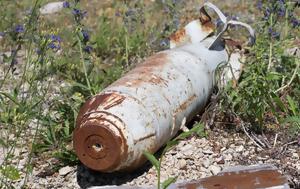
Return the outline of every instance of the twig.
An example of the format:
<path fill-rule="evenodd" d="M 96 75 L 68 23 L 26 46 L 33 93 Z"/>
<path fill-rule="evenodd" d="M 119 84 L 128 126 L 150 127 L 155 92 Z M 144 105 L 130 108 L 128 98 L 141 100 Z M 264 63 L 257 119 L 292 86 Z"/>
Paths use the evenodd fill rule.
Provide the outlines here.
<path fill-rule="evenodd" d="M 252 133 L 251 132 L 252 137 L 259 143 L 264 147 L 267 147 L 267 145 L 263 142 L 256 136 Z"/>
<path fill-rule="evenodd" d="M 274 148 L 276 146 L 278 134 L 276 134 L 275 137 L 273 145 Z"/>
<path fill-rule="evenodd" d="M 262 133 L 262 137 L 264 138 L 262 138 L 264 143 L 266 144 L 267 148 L 271 148 L 271 147 L 270 143 L 268 139 L 264 133 Z"/>
<path fill-rule="evenodd" d="M 284 86 L 283 86 L 275 91 L 275 93 L 276 93 L 283 90 L 289 86 L 290 86 L 293 81 L 295 78 L 297 74 L 298 68 L 299 70 L 300 64 L 298 60 L 297 65 L 289 82 Z"/>
<path fill-rule="evenodd" d="M 285 144 L 284 145 L 284 146 L 288 146 L 289 145 L 298 143 L 298 141 L 296 140 Z"/>
<path fill-rule="evenodd" d="M 242 127 L 244 132 L 253 143 L 258 147 L 263 150 L 265 149 L 257 143 L 249 134 L 246 129 L 244 125 L 244 123 L 242 120 L 241 125 Z"/>
<path fill-rule="evenodd" d="M 267 70 L 269 71 L 271 69 L 273 62 L 272 64 L 273 54 L 273 41 L 271 38 L 269 48 L 269 60 Z M 271 12 L 270 19 L 270 24 L 272 27 L 273 23 L 273 15 Z"/>

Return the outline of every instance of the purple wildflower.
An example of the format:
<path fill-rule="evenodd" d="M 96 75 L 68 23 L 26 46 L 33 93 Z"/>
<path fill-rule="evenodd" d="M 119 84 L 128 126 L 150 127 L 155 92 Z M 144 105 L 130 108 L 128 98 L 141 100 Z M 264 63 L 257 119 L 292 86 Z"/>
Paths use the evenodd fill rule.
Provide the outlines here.
<path fill-rule="evenodd" d="M 82 30 L 83 41 L 85 42 L 89 41 L 90 37 L 87 31 L 86 30 Z"/>
<path fill-rule="evenodd" d="M 24 27 L 21 25 L 17 25 L 15 28 L 15 32 L 17 33 L 21 33 L 24 32 Z"/>
<path fill-rule="evenodd" d="M 280 37 L 280 33 L 275 31 L 270 27 L 268 30 L 268 32 L 271 37 L 271 38 L 275 39 L 279 39 Z"/>
<path fill-rule="evenodd" d="M 74 8 L 72 12 L 75 17 L 75 18 L 80 19 L 82 19 L 86 16 L 87 12 L 88 11 L 83 11 L 79 9 Z"/>
<path fill-rule="evenodd" d="M 60 43 L 61 42 L 61 38 L 57 35 L 51 34 L 49 38 L 54 42 L 59 42 Z"/>
<path fill-rule="evenodd" d="M 278 11 L 278 15 L 282 17 L 285 16 L 285 11 L 286 11 L 284 6 L 281 6 Z"/>
<path fill-rule="evenodd" d="M 63 3 L 63 7 L 66 8 L 70 8 L 70 3 L 68 1 L 64 1 Z"/>
<path fill-rule="evenodd" d="M 4 37 L 5 35 L 5 33 L 4 32 L 0 32 L 0 37 Z"/>
<path fill-rule="evenodd" d="M 60 49 L 60 45 L 58 44 L 53 43 L 55 42 L 51 42 L 48 44 L 48 48 L 52 49 L 53 50 L 59 50 Z"/>
<path fill-rule="evenodd" d="M 262 0 L 259 0 L 256 6 L 260 11 L 263 9 L 263 5 Z"/>
<path fill-rule="evenodd" d="M 300 21 L 298 20 L 294 17 L 291 18 L 291 23 L 294 29 L 295 28 L 300 26 Z"/>
<path fill-rule="evenodd" d="M 90 54 L 92 52 L 93 48 L 91 46 L 87 45 L 88 46 L 85 46 L 83 50 L 88 53 Z"/>
<path fill-rule="evenodd" d="M 74 8 L 72 12 L 74 15 L 79 15 L 81 12 L 81 10 Z"/>
<path fill-rule="evenodd" d="M 270 8 L 267 7 L 264 13 L 264 19 L 267 20 L 268 20 L 271 14 L 271 12 Z"/>

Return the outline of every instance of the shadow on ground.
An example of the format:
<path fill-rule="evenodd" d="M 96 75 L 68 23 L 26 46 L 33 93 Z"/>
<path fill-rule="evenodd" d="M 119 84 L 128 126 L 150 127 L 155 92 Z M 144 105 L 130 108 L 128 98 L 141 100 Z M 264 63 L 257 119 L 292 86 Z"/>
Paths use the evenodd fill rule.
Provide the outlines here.
<path fill-rule="evenodd" d="M 149 171 L 149 170 L 152 166 L 148 161 L 146 164 L 137 170 L 133 172 L 128 173 L 128 172 L 105 173 L 101 173 L 90 169 L 81 164 L 77 166 L 77 181 L 79 186 L 84 189 L 94 186 L 119 185 L 121 185 L 127 183 L 140 176 Z"/>

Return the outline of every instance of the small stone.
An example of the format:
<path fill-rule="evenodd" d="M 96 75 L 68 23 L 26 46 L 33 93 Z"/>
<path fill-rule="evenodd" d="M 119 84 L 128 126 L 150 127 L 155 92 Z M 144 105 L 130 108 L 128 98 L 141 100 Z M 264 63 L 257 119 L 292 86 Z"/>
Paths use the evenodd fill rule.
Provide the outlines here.
<path fill-rule="evenodd" d="M 217 164 L 225 164 L 225 161 L 223 157 L 222 156 L 216 159 Z"/>
<path fill-rule="evenodd" d="M 182 151 L 184 155 L 189 156 L 190 156 L 194 153 L 195 149 L 194 148 L 191 144 L 188 144 L 186 145 L 181 148 L 181 152 Z"/>
<path fill-rule="evenodd" d="M 212 150 L 208 149 L 206 150 L 204 150 L 203 153 L 209 155 L 213 154 L 214 152 Z"/>
<path fill-rule="evenodd" d="M 190 144 L 186 144 L 188 145 L 184 145 L 181 149 L 183 152 L 189 150 L 193 148 L 194 147 Z"/>
<path fill-rule="evenodd" d="M 181 159 L 178 161 L 179 169 L 185 169 L 187 164 L 186 160 L 182 159 Z"/>
<path fill-rule="evenodd" d="M 59 170 L 59 174 L 60 176 L 64 176 L 71 172 L 73 169 L 73 168 L 69 166 L 65 166 L 67 167 L 64 167 L 60 169 Z"/>
<path fill-rule="evenodd" d="M 243 154 L 243 156 L 247 157 L 248 155 L 249 157 L 250 152 L 249 151 L 245 151 Z"/>
<path fill-rule="evenodd" d="M 231 154 L 226 154 L 228 155 L 224 155 L 224 159 L 228 161 L 231 161 L 233 157 Z"/>
<path fill-rule="evenodd" d="M 202 163 L 205 168 L 208 168 L 210 164 L 210 160 L 208 159 L 207 159 L 202 162 L 204 163 Z"/>
<path fill-rule="evenodd" d="M 211 165 L 209 168 L 209 169 L 212 173 L 213 175 L 217 175 L 221 170 L 221 168 L 220 167 L 215 165 Z"/>
<path fill-rule="evenodd" d="M 297 153 L 293 153 L 292 155 L 292 159 L 293 158 L 298 160 L 299 158 L 299 154 Z"/>
<path fill-rule="evenodd" d="M 40 8 L 40 13 L 43 14 L 51 14 L 61 11 L 63 8 L 63 3 L 65 2 L 51 2 L 53 3 L 49 3 Z"/>
<path fill-rule="evenodd" d="M 245 148 L 241 145 L 236 148 L 236 152 L 242 152 L 244 149 Z"/>

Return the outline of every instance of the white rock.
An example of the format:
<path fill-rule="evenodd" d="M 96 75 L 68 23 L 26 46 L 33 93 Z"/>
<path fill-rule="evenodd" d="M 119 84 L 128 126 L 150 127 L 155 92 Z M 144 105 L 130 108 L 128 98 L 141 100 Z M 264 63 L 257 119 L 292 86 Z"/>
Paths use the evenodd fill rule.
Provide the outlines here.
<path fill-rule="evenodd" d="M 212 173 L 213 175 L 217 175 L 221 170 L 221 168 L 220 167 L 215 165 L 211 165 L 209 168 L 209 169 Z"/>
<path fill-rule="evenodd" d="M 294 159 L 299 159 L 299 157 L 298 153 L 293 153 L 292 156 Z"/>
<path fill-rule="evenodd" d="M 189 150 L 193 148 L 194 147 L 190 144 L 186 144 L 188 145 L 184 145 L 181 149 L 183 152 Z"/>
<path fill-rule="evenodd" d="M 181 148 L 182 153 L 187 156 L 191 156 L 194 152 L 195 151 L 194 146 L 190 145 L 192 144 L 188 144 L 184 146 Z"/>
<path fill-rule="evenodd" d="M 249 151 L 245 151 L 243 154 L 243 156 L 249 156 L 250 152 L 249 154 Z"/>
<path fill-rule="evenodd" d="M 244 149 L 245 148 L 241 145 L 236 148 L 236 152 L 242 152 Z"/>
<path fill-rule="evenodd" d="M 212 150 L 208 149 L 206 150 L 204 150 L 203 153 L 206 154 L 210 155 L 214 153 Z"/>
<path fill-rule="evenodd" d="M 187 163 L 186 160 L 182 159 L 181 158 L 178 162 L 179 169 L 183 169 L 186 168 Z"/>
<path fill-rule="evenodd" d="M 73 169 L 73 168 L 69 166 L 65 166 L 67 167 L 64 167 L 60 169 L 59 170 L 59 175 L 64 176 L 71 172 Z"/>
<path fill-rule="evenodd" d="M 231 161 L 233 157 L 231 154 L 227 154 L 225 155 L 224 153 L 224 159 L 228 161 Z"/>
<path fill-rule="evenodd" d="M 61 11 L 63 8 L 63 3 L 65 2 L 53 2 L 49 3 L 40 8 L 40 13 L 43 14 L 51 14 Z"/>
<path fill-rule="evenodd" d="M 202 162 L 204 163 L 202 163 L 205 168 L 208 168 L 210 164 L 210 160 L 208 159 L 207 159 Z"/>

